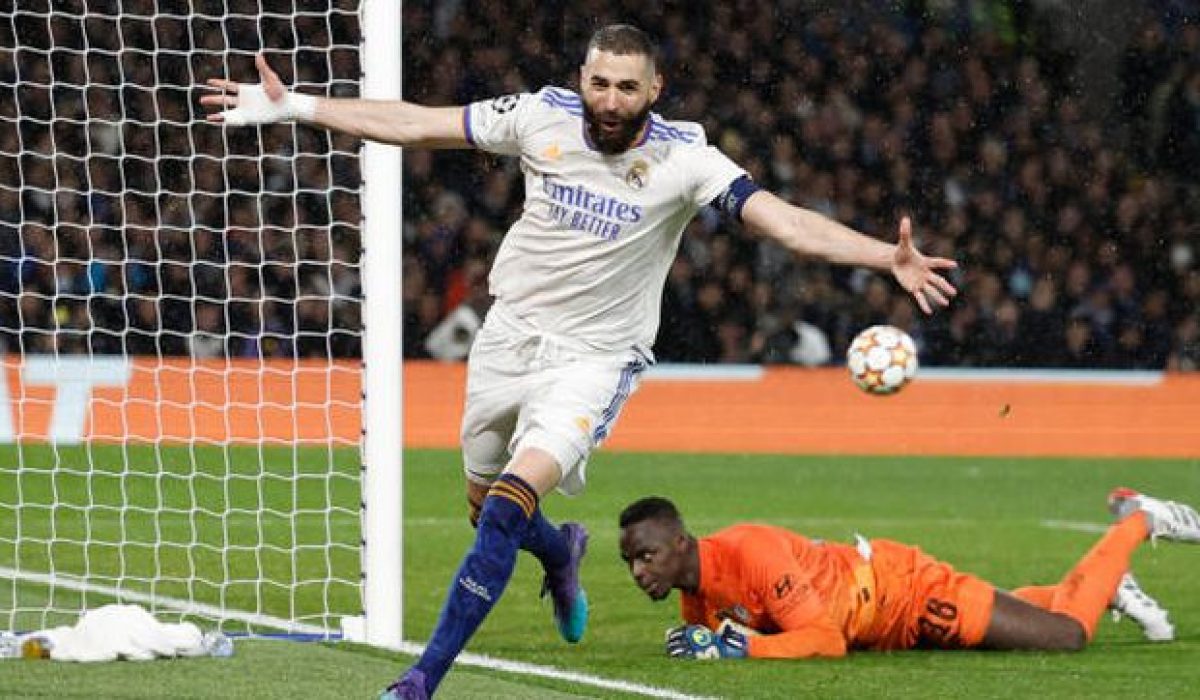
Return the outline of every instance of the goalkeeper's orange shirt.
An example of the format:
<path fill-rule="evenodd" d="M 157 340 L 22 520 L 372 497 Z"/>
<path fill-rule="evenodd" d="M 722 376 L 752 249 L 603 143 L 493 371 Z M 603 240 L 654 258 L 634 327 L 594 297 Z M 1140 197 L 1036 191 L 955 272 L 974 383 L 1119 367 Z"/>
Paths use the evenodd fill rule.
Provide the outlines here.
<path fill-rule="evenodd" d="M 976 645 L 983 638 L 991 612 L 994 589 L 982 580 L 959 572 L 913 547 L 885 540 L 872 540 L 872 561 L 868 561 L 853 545 L 816 541 L 782 528 L 743 523 L 699 539 L 700 583 L 696 593 L 684 593 L 681 600 L 683 619 L 715 629 L 727 618 L 762 633 L 749 638 L 749 655 L 755 657 L 791 658 L 843 655 L 852 648 L 897 649 L 924 646 L 959 648 Z"/>

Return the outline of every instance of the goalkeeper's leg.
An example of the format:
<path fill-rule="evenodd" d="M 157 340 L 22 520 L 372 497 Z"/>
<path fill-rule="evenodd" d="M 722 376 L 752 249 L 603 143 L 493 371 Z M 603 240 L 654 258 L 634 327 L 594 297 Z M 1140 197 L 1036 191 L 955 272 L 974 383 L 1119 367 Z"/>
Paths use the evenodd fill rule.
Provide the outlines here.
<path fill-rule="evenodd" d="M 1021 589 L 1017 595 L 996 591 L 994 608 L 982 646 L 1000 649 L 1079 650 L 1093 637 L 1099 619 L 1110 603 L 1121 579 L 1128 570 L 1131 555 L 1148 535 L 1150 531 L 1145 514 L 1136 513 L 1110 528 L 1057 586 Z"/>

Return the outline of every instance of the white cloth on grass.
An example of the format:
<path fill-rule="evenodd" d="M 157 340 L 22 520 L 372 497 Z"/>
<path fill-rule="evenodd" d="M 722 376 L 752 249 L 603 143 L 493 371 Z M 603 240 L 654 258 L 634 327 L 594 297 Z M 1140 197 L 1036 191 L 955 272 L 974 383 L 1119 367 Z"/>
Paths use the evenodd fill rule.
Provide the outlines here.
<path fill-rule="evenodd" d="M 28 636 L 44 638 L 48 643 L 51 659 L 60 661 L 97 662 L 118 660 L 143 661 L 164 658 L 199 656 L 208 654 L 201 631 L 194 623 L 162 623 L 140 606 L 111 604 L 84 613 L 75 625 L 58 627 L 35 632 Z"/>

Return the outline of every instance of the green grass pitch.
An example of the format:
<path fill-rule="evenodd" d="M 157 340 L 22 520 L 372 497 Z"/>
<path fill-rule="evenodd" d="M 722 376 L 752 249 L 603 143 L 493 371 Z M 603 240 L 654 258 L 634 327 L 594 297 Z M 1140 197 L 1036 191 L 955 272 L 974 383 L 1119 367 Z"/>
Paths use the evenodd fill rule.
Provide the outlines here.
<path fill-rule="evenodd" d="M 855 533 L 904 540 L 1005 587 L 1056 581 L 1096 538 L 1086 525 L 1105 523 L 1104 497 L 1111 486 L 1123 484 L 1195 503 L 1200 501 L 1200 463 L 1195 460 L 1094 461 L 981 458 L 883 458 L 601 453 L 590 464 L 588 490 L 581 498 L 548 497 L 544 507 L 551 518 L 582 520 L 593 533 L 584 575 L 594 611 L 583 643 L 569 647 L 556 638 L 548 602 L 537 599 L 540 576 L 536 563 L 524 554 L 504 598 L 469 646 L 475 652 L 701 695 L 734 698 L 968 696 L 977 697 L 1194 697 L 1200 673 L 1200 547 L 1164 543 L 1138 552 L 1133 566 L 1145 588 L 1171 610 L 1179 638 L 1173 644 L 1148 644 L 1130 622 L 1103 621 L 1094 644 L 1081 654 L 952 652 L 859 653 L 843 660 L 686 662 L 663 658 L 661 632 L 677 619 L 677 599 L 651 604 L 631 583 L 616 550 L 616 515 L 627 502 L 650 493 L 674 498 L 698 535 L 742 519 L 776 523 L 819 537 L 847 540 Z M 264 450 L 269 467 L 259 470 L 257 450 L 219 449 L 124 450 L 104 447 L 51 454 L 43 448 L 0 448 L 0 567 L 36 568 L 48 560 L 47 546 L 13 545 L 13 503 L 65 505 L 22 515 L 23 532 L 33 541 L 53 532 L 62 538 L 136 542 L 123 550 L 109 543 L 92 552 L 66 543 L 52 553 L 61 568 L 88 564 L 103 574 L 159 575 L 161 595 L 183 596 L 185 587 L 170 580 L 220 559 L 222 542 L 263 541 L 267 548 L 312 544 L 329 533 L 339 545 L 332 557 L 238 555 L 225 560 L 235 578 L 261 565 L 280 576 L 317 580 L 330 565 L 338 576 L 357 576 L 357 453 L 352 450 Z M 240 640 L 234 658 L 79 666 L 39 662 L 0 662 L 0 697 L 207 698 L 371 698 L 410 660 L 406 657 L 353 645 Z M 454 451 L 412 451 L 405 463 L 406 637 L 422 642 L 428 636 L 454 568 L 469 542 L 458 456 Z M 448 677 L 439 698 L 563 698 L 628 697 L 589 686 L 458 666 Z M 352 612 L 358 604 L 354 586 L 304 586 L 293 594 L 245 583 L 224 587 L 228 605 L 323 624 L 322 601 Z M 26 604 L 45 593 L 36 585 L 0 580 L 0 605 Z M 171 545 L 155 559 L 148 544 L 155 533 L 192 546 Z M 212 603 L 223 589 L 215 583 L 193 587 L 197 597 Z M 201 515 L 170 512 L 192 502 L 204 504 Z M 87 525 L 80 514 L 87 505 L 103 516 Z M 275 514 L 296 507 L 304 514 L 294 519 Z M 135 506 L 127 516 L 114 509 L 123 502 Z"/>

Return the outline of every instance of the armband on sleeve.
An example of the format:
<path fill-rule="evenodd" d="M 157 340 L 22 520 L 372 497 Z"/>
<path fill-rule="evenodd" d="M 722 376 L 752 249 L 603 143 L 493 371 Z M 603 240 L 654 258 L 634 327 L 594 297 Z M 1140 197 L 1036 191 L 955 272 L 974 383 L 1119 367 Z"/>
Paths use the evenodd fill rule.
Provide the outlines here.
<path fill-rule="evenodd" d="M 730 183 L 728 187 L 711 202 L 712 206 L 732 218 L 741 221 L 741 214 L 745 203 L 753 194 L 761 189 L 748 175 L 742 175 Z"/>

